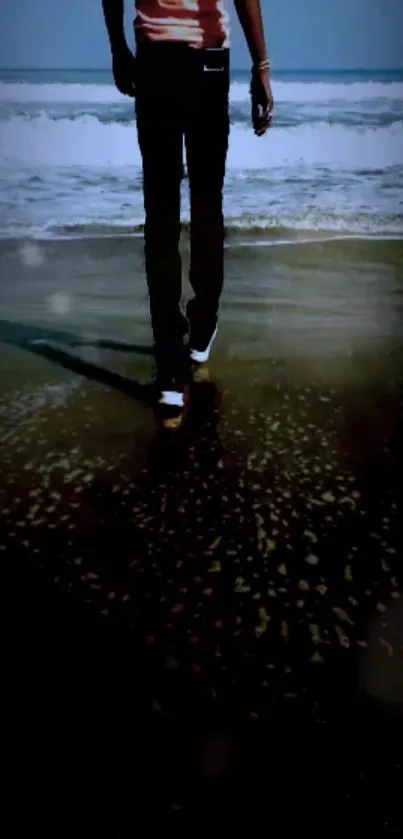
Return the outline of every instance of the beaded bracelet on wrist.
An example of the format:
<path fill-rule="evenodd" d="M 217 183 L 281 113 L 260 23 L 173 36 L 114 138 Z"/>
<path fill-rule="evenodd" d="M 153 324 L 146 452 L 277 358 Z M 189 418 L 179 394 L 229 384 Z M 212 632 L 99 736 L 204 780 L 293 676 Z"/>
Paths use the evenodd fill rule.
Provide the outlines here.
<path fill-rule="evenodd" d="M 265 70 L 270 70 L 271 68 L 271 62 L 269 58 L 267 58 L 255 63 L 252 67 L 252 72 L 259 72 Z"/>

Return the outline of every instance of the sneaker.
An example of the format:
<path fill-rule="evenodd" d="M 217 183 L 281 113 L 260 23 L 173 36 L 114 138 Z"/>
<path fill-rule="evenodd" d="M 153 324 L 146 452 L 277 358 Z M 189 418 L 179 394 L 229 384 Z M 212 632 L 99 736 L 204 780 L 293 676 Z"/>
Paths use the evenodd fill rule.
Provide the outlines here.
<path fill-rule="evenodd" d="M 180 337 L 173 336 L 173 340 L 167 340 L 166 335 L 159 343 L 154 343 L 155 383 L 156 390 L 155 411 L 158 420 L 167 428 L 179 427 L 182 421 L 185 405 L 185 387 L 188 377 L 188 368 L 189 364 L 183 342 L 183 327 L 186 320 L 183 316 L 180 326 Z"/>
<path fill-rule="evenodd" d="M 211 348 L 217 334 L 217 328 L 216 326 L 206 347 L 204 341 L 203 343 L 204 349 L 197 349 L 195 345 L 196 342 L 190 342 L 190 358 L 192 362 L 198 364 L 202 364 L 206 363 L 209 359 Z M 201 346 L 201 341 L 197 341 L 198 345 Z"/>
<path fill-rule="evenodd" d="M 190 326 L 189 337 L 189 352 L 191 362 L 197 364 L 204 364 L 208 361 L 213 343 L 217 334 L 217 317 L 204 322 L 196 322 L 192 317 L 192 303 L 195 301 L 189 301 L 186 311 Z"/>
<path fill-rule="evenodd" d="M 155 412 L 158 420 L 164 428 L 174 430 L 181 426 L 183 419 L 185 407 L 185 390 L 184 386 L 179 380 L 172 378 L 171 380 L 157 381 L 157 400 L 155 408 Z"/>

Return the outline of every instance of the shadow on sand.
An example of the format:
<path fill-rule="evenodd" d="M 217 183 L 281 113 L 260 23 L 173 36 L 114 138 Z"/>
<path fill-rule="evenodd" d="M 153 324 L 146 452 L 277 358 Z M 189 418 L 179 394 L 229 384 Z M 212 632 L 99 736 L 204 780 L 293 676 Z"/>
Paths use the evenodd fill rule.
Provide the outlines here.
<path fill-rule="evenodd" d="M 158 426 L 157 395 L 154 380 L 142 383 L 85 360 L 55 344 L 64 345 L 71 349 L 88 347 L 154 357 L 153 347 L 102 339 L 87 341 L 70 332 L 4 320 L 0 320 L 0 342 L 22 349 L 87 379 L 113 389 L 153 409 Z M 191 406 L 180 434 L 175 434 L 158 427 L 158 432 L 148 447 L 148 466 L 155 478 L 173 467 L 175 472 L 186 459 L 189 446 L 197 444 L 201 428 L 207 441 L 209 451 L 214 452 L 213 461 L 219 461 L 223 449 L 217 431 L 220 418 L 218 410 L 217 389 L 208 379 L 207 369 L 207 381 L 191 388 Z"/>
<path fill-rule="evenodd" d="M 152 382 L 143 384 L 100 367 L 54 345 L 59 344 L 65 345 L 71 349 L 89 347 L 150 356 L 154 355 L 152 347 L 133 344 L 127 344 L 110 340 L 95 340 L 87 341 L 83 340 L 73 333 L 23 323 L 0 320 L 0 342 L 28 351 L 83 377 L 115 389 L 130 397 L 150 405 L 154 404 L 155 394 Z"/>

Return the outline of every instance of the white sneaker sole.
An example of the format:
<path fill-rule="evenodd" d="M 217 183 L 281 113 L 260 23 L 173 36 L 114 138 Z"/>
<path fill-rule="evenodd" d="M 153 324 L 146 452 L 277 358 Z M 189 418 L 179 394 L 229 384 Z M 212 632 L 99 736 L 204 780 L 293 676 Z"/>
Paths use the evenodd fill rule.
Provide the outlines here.
<path fill-rule="evenodd" d="M 161 405 L 178 408 L 178 412 L 176 416 L 166 417 L 160 420 L 160 424 L 166 429 L 171 431 L 175 431 L 180 429 L 184 421 L 186 406 L 186 399 L 184 393 L 175 391 L 162 391 L 159 400 L 159 404 Z"/>
<path fill-rule="evenodd" d="M 195 363 L 202 364 L 208 361 L 212 345 L 214 341 L 217 334 L 217 327 L 213 333 L 212 337 L 207 347 L 204 351 L 194 350 L 196 349 L 190 349 L 190 356 L 191 360 Z"/>
<path fill-rule="evenodd" d="M 164 405 L 178 407 L 184 407 L 184 394 L 180 392 L 172 391 L 162 391 L 160 396 L 159 403 Z"/>

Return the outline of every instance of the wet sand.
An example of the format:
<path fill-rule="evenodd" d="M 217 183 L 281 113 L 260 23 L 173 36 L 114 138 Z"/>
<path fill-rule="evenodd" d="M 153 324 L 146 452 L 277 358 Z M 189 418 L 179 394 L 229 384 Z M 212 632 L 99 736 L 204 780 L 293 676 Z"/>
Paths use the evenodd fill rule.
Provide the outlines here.
<path fill-rule="evenodd" d="M 127 275 L 122 271 L 106 306 L 99 285 L 109 291 L 113 267 L 130 257 L 129 243 L 99 247 L 65 242 L 40 245 L 41 265 L 15 247 L 1 254 L 15 284 L 2 287 L 0 406 L 1 550 L 5 575 L 4 596 L 12 611 L 9 627 L 12 668 L 6 688 L 14 710 L 15 753 L 23 758 L 22 786 L 32 822 L 54 834 L 129 836 L 140 825 L 173 825 L 191 836 L 215 827 L 267 828 L 273 836 L 302 836 L 306 831 L 336 827 L 356 835 L 398 835 L 401 825 L 403 666 L 403 580 L 399 523 L 401 516 L 402 353 L 397 326 L 401 312 L 401 250 L 369 242 L 366 262 L 358 244 L 331 250 L 299 246 L 265 256 L 259 250 L 231 256 L 220 338 L 204 381 L 192 385 L 190 414 L 183 430 L 175 439 L 157 433 L 150 404 L 148 323 L 139 304 L 130 326 Z M 283 303 L 263 311 L 264 277 L 283 281 Z M 310 272 L 297 308 L 294 280 L 303 263 Z M 323 302 L 337 285 L 337 274 L 351 296 Z M 246 312 L 246 275 L 257 277 Z M 92 288 L 89 308 L 71 302 Z M 136 303 L 145 295 L 137 279 L 132 293 Z M 86 286 L 76 279 L 86 266 Z"/>

